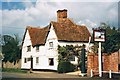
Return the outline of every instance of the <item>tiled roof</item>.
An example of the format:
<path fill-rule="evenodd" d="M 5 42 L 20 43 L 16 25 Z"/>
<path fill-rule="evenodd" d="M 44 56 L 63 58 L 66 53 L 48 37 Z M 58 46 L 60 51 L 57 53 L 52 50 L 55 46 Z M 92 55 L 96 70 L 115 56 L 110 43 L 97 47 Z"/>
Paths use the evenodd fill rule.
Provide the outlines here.
<path fill-rule="evenodd" d="M 43 28 L 39 28 L 27 27 L 27 29 L 29 32 L 29 33 L 31 40 L 33 46 L 43 44 L 45 43 L 46 37 L 49 30 L 48 27 Z"/>
<path fill-rule="evenodd" d="M 89 39 L 90 34 L 86 26 L 80 26 L 75 24 L 68 18 L 67 18 L 63 21 L 59 22 L 55 22 L 51 21 L 50 25 L 54 25 L 53 26 L 55 30 L 55 32 L 59 41 L 73 41 L 71 42 L 75 41 L 73 42 L 77 41 L 75 42 L 82 41 L 88 41 Z M 45 44 L 46 39 L 49 32 L 49 30 L 50 26 L 48 26 L 44 28 L 41 28 L 27 27 L 26 31 L 27 29 L 29 32 L 29 33 L 31 40 L 33 46 L 43 44 Z"/>
<path fill-rule="evenodd" d="M 64 23 L 52 22 L 50 23 L 54 25 L 53 26 L 55 29 L 56 34 L 58 38 L 58 40 L 67 41 L 88 41 L 89 39 L 90 34 L 86 26 L 80 26 L 73 23 Z"/>

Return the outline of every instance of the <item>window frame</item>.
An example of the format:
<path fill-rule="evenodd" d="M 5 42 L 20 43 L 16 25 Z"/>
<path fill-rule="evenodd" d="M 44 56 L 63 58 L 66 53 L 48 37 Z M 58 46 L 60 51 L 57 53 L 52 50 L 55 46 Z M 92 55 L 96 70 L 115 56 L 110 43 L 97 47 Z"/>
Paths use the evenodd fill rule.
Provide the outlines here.
<path fill-rule="evenodd" d="M 75 61 L 75 57 L 77 57 L 75 55 L 71 55 L 68 59 L 70 61 Z"/>
<path fill-rule="evenodd" d="M 36 64 L 40 63 L 39 62 L 39 57 L 36 57 Z"/>
<path fill-rule="evenodd" d="M 49 66 L 54 66 L 54 58 L 48 58 L 49 64 Z"/>
<path fill-rule="evenodd" d="M 27 63 L 27 58 L 24 58 L 24 63 Z"/>
<path fill-rule="evenodd" d="M 53 42 L 49 42 L 49 48 L 53 48 Z"/>
<path fill-rule="evenodd" d="M 27 46 L 27 52 L 30 52 L 31 50 L 31 45 Z"/>
<path fill-rule="evenodd" d="M 39 46 L 36 46 L 36 52 L 39 52 L 40 48 L 39 50 Z"/>
<path fill-rule="evenodd" d="M 31 58 L 27 58 L 27 61 L 31 61 Z"/>

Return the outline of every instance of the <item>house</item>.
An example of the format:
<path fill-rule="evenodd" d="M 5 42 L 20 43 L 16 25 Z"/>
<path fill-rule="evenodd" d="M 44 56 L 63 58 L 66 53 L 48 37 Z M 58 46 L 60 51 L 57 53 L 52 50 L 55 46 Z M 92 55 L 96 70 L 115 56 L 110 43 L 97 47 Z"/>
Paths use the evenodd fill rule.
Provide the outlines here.
<path fill-rule="evenodd" d="M 24 69 L 44 69 L 53 70 L 57 70 L 58 62 L 58 45 L 62 46 L 69 45 L 83 45 L 83 44 L 87 45 L 89 40 L 90 34 L 86 26 L 81 26 L 77 25 L 72 21 L 68 18 L 67 17 L 67 10 L 66 9 L 62 10 L 58 10 L 57 13 L 57 22 L 53 21 L 52 20 L 48 26 L 43 28 L 37 27 L 37 28 L 29 26 L 27 27 L 23 38 L 22 47 L 22 59 L 21 68 Z M 77 64 L 77 57 L 75 57 L 74 61 L 70 61 L 72 62 L 70 63 Z"/>

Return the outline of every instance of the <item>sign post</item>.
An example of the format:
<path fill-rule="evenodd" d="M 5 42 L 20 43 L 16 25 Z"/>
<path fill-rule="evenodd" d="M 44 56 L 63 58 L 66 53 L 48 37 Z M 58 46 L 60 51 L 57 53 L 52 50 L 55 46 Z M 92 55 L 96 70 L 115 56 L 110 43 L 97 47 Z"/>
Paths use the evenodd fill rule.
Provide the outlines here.
<path fill-rule="evenodd" d="M 102 59 L 101 46 L 101 42 L 105 42 L 105 30 L 101 29 L 97 28 L 99 29 L 94 29 L 93 31 L 94 37 L 94 41 L 99 42 L 98 54 L 98 58 L 99 70 L 99 77 L 102 77 Z"/>
<path fill-rule="evenodd" d="M 99 69 L 99 77 L 102 77 L 102 60 L 101 47 L 101 42 L 99 42 L 99 46 L 98 53 L 98 57 Z"/>

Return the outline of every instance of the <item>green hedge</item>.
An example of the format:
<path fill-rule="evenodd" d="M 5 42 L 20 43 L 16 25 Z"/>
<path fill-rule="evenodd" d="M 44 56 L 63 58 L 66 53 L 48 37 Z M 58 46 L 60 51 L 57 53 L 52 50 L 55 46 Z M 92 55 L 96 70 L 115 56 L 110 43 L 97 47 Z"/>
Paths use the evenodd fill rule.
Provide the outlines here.
<path fill-rule="evenodd" d="M 72 64 L 68 61 L 60 61 L 58 65 L 58 73 L 62 73 L 71 72 L 75 70 L 75 65 Z"/>
<path fill-rule="evenodd" d="M 26 72 L 28 71 L 19 69 L 9 68 L 2 68 L 2 72 L 10 72 L 23 73 L 28 73 Z"/>

